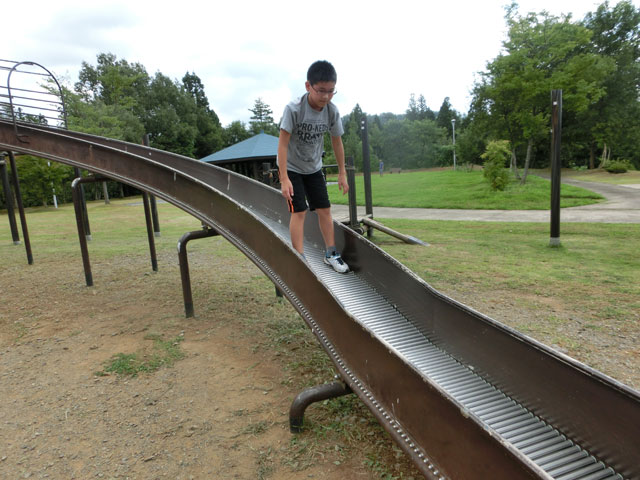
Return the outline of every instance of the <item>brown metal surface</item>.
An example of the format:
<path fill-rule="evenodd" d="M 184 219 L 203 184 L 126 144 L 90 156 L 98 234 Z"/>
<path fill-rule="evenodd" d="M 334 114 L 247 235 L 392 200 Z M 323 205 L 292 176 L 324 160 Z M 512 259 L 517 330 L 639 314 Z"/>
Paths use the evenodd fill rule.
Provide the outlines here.
<path fill-rule="evenodd" d="M 303 317 L 334 362 L 341 375 L 428 478 L 477 479 L 551 478 L 517 449 L 464 408 L 433 380 L 426 376 L 350 314 L 332 291 L 262 218 L 277 223 L 288 222 L 288 212 L 278 192 L 262 184 L 194 160 L 135 145 L 73 133 L 69 135 L 23 126 L 21 133 L 28 136 L 28 145 L 16 140 L 11 124 L 0 121 L 0 147 L 29 153 L 94 171 L 150 192 L 192 214 L 227 238 L 269 276 Z M 370 285 L 432 341 L 557 428 L 631 480 L 640 477 L 640 399 L 638 393 L 569 358 L 551 350 L 438 293 L 374 245 L 343 226 L 336 224 L 336 244 L 356 275 Z M 310 220 L 304 233 L 314 241 L 322 242 L 316 223 Z"/>

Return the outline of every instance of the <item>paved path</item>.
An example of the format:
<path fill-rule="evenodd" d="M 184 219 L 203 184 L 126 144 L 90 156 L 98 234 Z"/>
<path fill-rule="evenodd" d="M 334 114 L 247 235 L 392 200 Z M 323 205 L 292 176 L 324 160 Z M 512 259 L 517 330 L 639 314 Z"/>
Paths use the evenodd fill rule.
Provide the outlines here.
<path fill-rule="evenodd" d="M 600 194 L 606 198 L 605 202 L 586 206 L 563 208 L 560 215 L 561 222 L 614 223 L 640 223 L 640 185 L 619 185 L 563 179 L 563 183 L 579 186 Z M 393 218 L 474 221 L 529 222 L 550 222 L 550 210 L 471 210 L 373 207 L 373 218 Z M 331 210 L 335 218 L 339 220 L 348 219 L 348 207 L 344 205 L 334 205 Z M 359 218 L 365 215 L 365 207 L 358 207 L 358 214 Z"/>

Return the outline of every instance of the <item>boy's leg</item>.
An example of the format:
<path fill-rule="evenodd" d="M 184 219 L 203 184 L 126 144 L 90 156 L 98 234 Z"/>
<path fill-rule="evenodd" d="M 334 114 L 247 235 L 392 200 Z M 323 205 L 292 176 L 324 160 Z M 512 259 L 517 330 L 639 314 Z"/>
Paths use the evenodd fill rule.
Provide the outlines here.
<path fill-rule="evenodd" d="M 349 267 L 342 259 L 340 254 L 336 251 L 335 246 L 334 227 L 330 208 L 320 208 L 316 210 L 318 217 L 320 229 L 325 243 L 325 249 L 326 247 L 324 262 L 331 266 L 335 270 L 340 273 L 345 273 L 349 271 Z"/>
<path fill-rule="evenodd" d="M 326 247 L 333 246 L 335 245 L 334 230 L 333 222 L 330 208 L 317 208 L 316 212 L 318 216 L 319 225 L 323 238 Z"/>
<path fill-rule="evenodd" d="M 290 234 L 292 246 L 301 254 L 304 254 L 304 225 L 306 213 L 306 209 L 305 211 L 291 213 L 289 229 L 290 229 Z"/>
<path fill-rule="evenodd" d="M 304 176 L 288 170 L 288 176 L 292 184 L 294 193 L 288 206 L 291 214 L 289 227 L 292 246 L 297 251 L 304 256 L 304 224 L 308 206 L 307 204 L 305 191 Z"/>

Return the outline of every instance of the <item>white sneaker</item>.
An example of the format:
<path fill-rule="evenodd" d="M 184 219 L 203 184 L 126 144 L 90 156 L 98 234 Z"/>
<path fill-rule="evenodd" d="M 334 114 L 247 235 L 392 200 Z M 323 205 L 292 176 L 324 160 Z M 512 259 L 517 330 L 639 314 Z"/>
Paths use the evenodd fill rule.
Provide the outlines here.
<path fill-rule="evenodd" d="M 333 256 L 329 257 L 324 256 L 324 262 L 332 267 L 336 272 L 341 273 L 347 273 L 349 270 L 349 266 L 346 264 L 338 253 L 335 253 Z"/>

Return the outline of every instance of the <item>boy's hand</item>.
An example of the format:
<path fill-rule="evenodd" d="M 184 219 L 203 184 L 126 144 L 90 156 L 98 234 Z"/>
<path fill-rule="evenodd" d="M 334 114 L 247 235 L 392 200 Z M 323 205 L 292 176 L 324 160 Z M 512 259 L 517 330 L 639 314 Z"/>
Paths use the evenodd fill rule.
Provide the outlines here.
<path fill-rule="evenodd" d="M 291 181 L 288 179 L 290 178 L 286 178 L 281 180 L 281 191 L 282 195 L 287 201 L 291 202 L 294 194 L 293 187 Z"/>
<path fill-rule="evenodd" d="M 343 195 L 347 193 L 349 190 L 348 182 L 347 181 L 346 174 L 344 173 L 339 173 L 338 178 L 338 182 L 339 188 L 343 193 Z"/>

